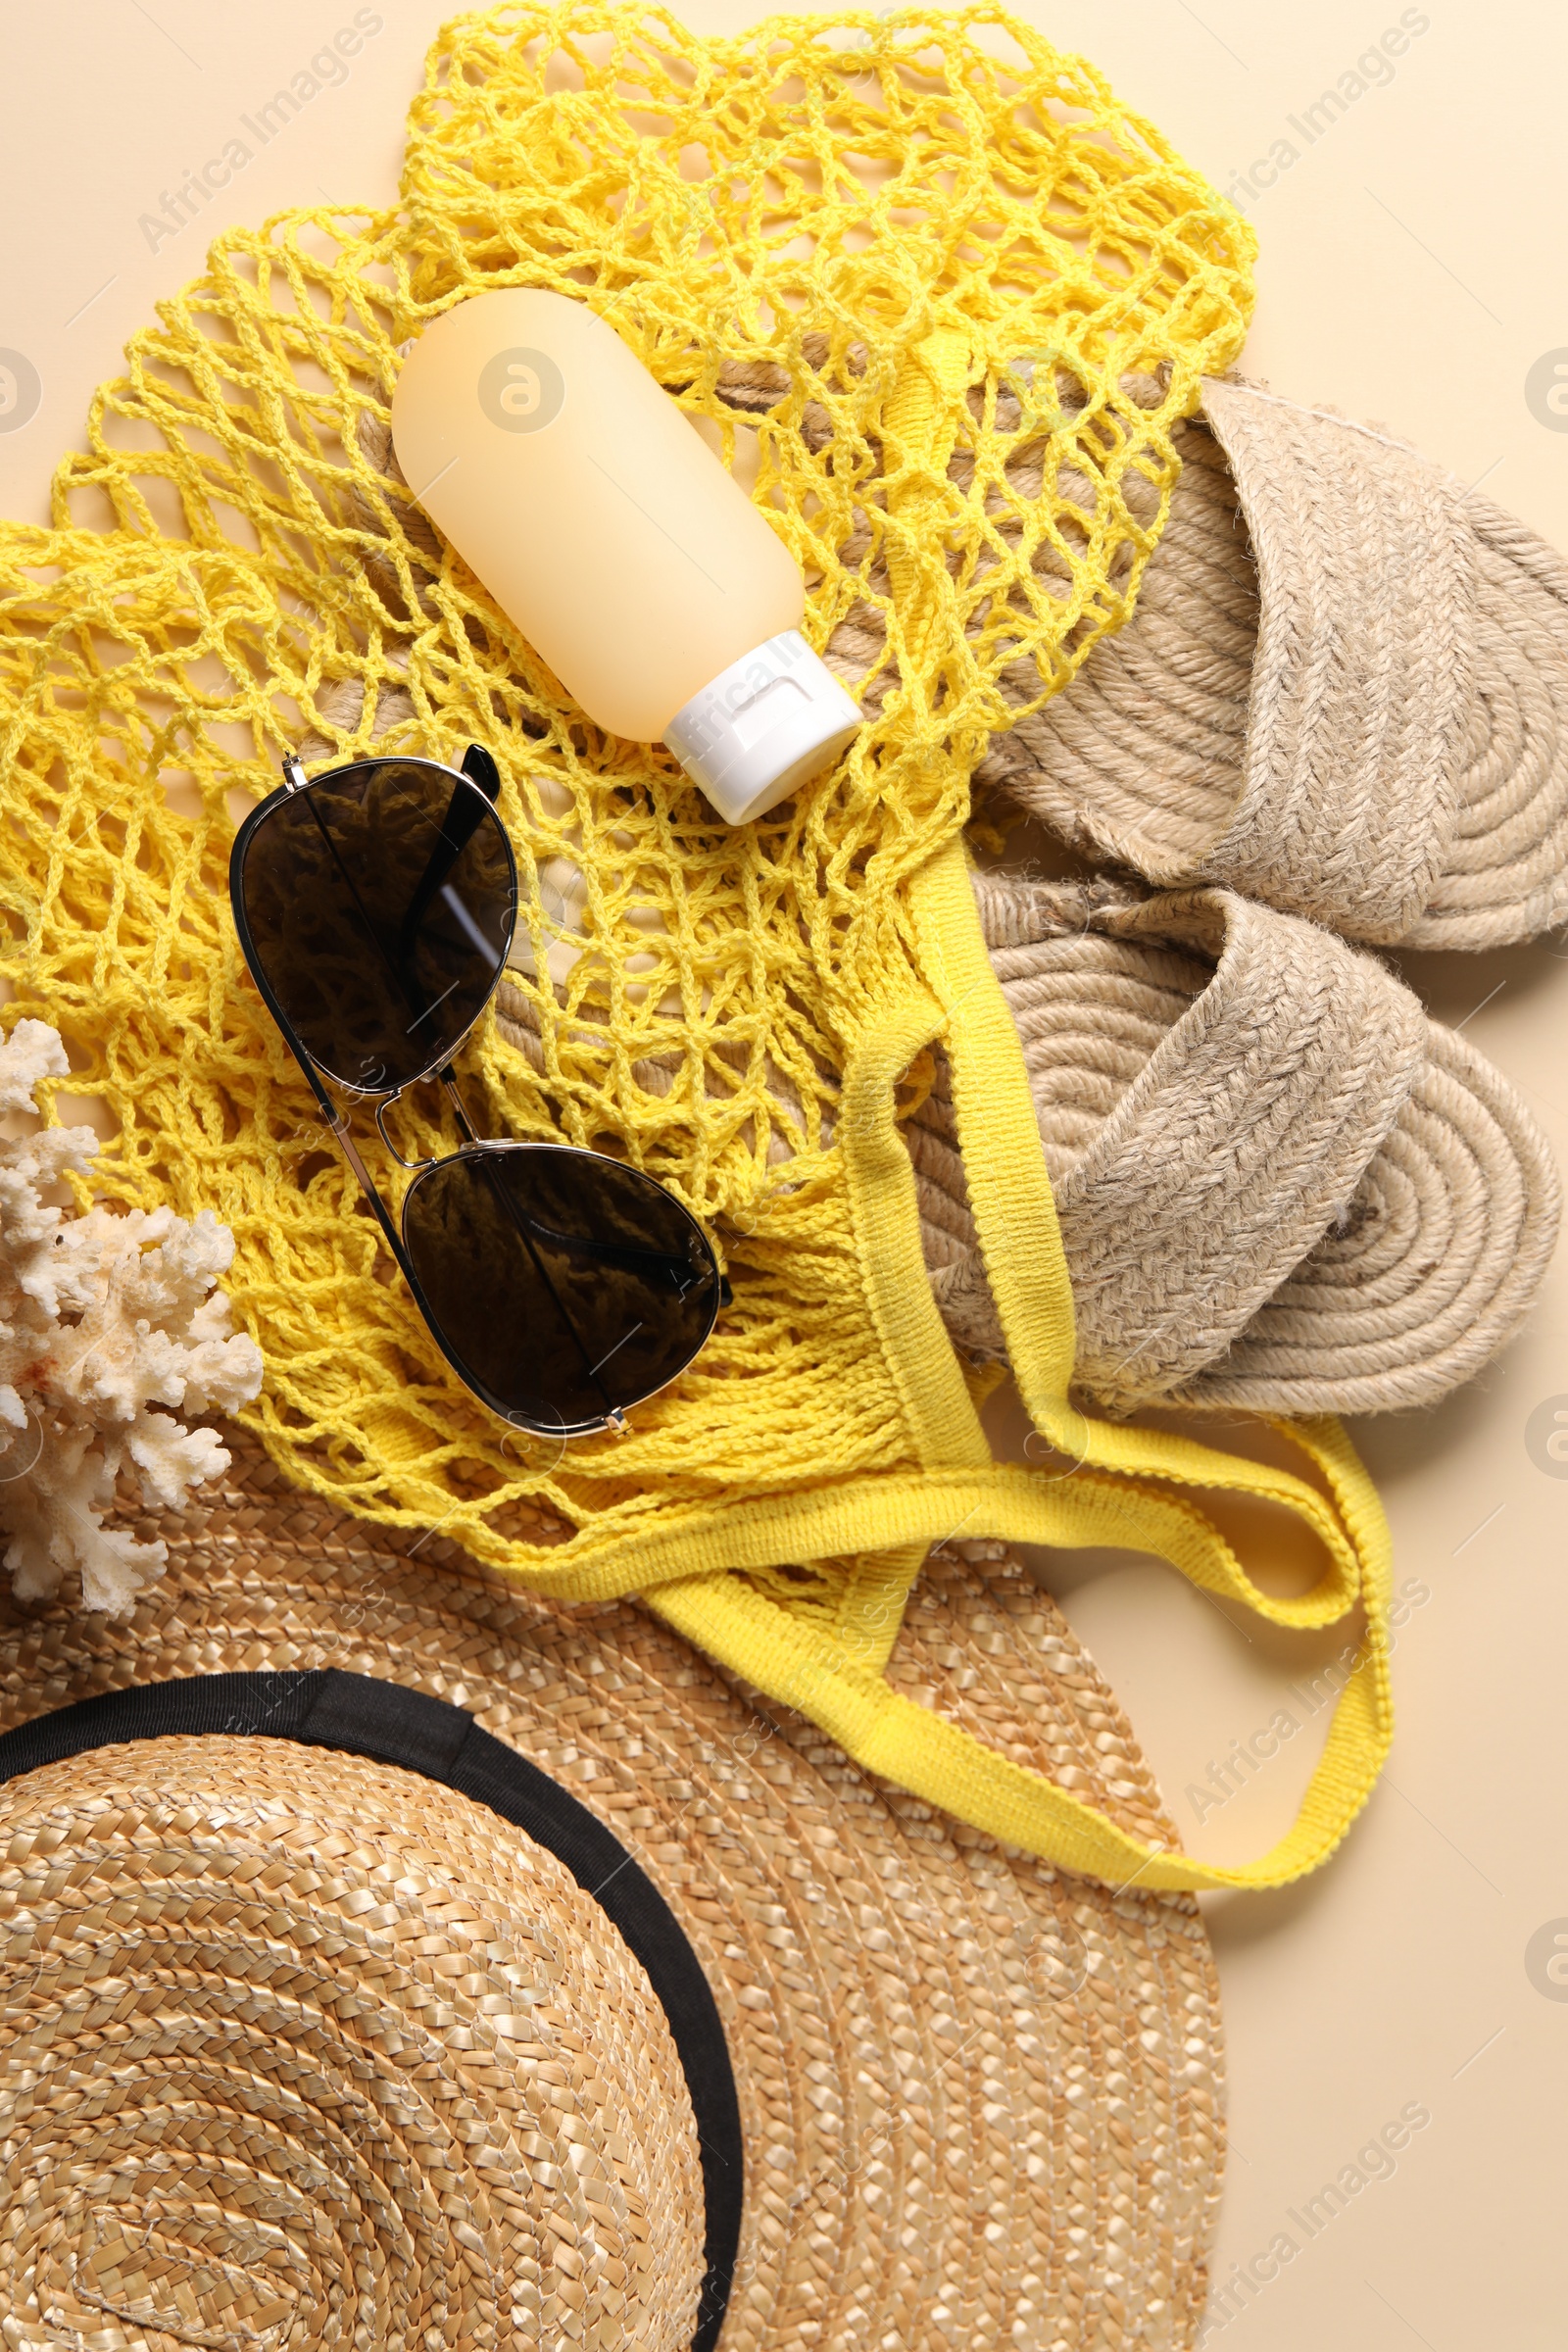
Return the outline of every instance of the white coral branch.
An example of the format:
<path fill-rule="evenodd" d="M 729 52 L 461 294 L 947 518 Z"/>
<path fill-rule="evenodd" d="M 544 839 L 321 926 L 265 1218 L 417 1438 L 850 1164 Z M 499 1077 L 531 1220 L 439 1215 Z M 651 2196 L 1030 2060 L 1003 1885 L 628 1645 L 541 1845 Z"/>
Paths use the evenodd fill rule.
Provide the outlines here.
<path fill-rule="evenodd" d="M 65 1173 L 88 1171 L 99 1148 L 90 1127 L 49 1128 L 0 1143 L 0 1540 L 19 1598 L 47 1599 L 74 1569 L 86 1608 L 123 1615 L 167 1565 L 167 1546 L 103 1525 L 122 1472 L 136 1480 L 144 1506 L 176 1510 L 195 1487 L 226 1468 L 231 1457 L 212 1430 L 189 1430 L 173 1414 L 232 1411 L 258 1394 L 264 1364 L 254 1341 L 230 1330 L 228 1300 L 215 1286 L 233 1260 L 233 1236 L 207 1210 L 188 1223 L 167 1208 L 119 1214 L 99 1205 L 74 1217 L 44 1197 Z M 23 1020 L 0 1046 L 0 1112 L 33 1108 L 39 1080 L 69 1074 L 66 1054 L 57 1033 L 41 1021 Z"/>

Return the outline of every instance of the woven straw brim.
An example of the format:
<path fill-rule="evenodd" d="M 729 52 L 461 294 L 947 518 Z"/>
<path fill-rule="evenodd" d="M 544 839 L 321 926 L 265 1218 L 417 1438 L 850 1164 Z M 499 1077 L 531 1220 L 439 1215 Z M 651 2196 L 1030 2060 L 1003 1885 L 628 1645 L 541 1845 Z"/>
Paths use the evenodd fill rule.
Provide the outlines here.
<path fill-rule="evenodd" d="M 1516 1092 L 1467 1041 L 1435 1023 L 1384 967 L 1316 928 L 1214 891 L 1143 900 L 1108 886 L 1039 885 L 995 872 L 977 882 L 991 956 L 1020 1036 L 1055 1197 L 1076 1312 L 1078 1382 L 1089 1396 L 1118 1412 L 1156 1402 L 1298 1414 L 1372 1412 L 1432 1403 L 1478 1371 L 1517 1329 L 1538 1295 L 1558 1230 L 1559 1185 L 1547 1144 Z M 933 1095 L 908 1125 L 928 1269 L 950 1331 L 973 1354 L 999 1356 L 1005 1346 L 984 1277 L 943 1068 Z"/>
<path fill-rule="evenodd" d="M 565 1787 L 615 1834 L 671 1906 L 713 1989 L 734 2068 L 746 2143 L 744 2226 L 721 2352 L 1187 2347 L 1196 2336 L 1221 2163 L 1219 2017 L 1211 1958 L 1194 1903 L 1057 1876 L 858 1772 L 808 1724 L 763 1712 L 675 1636 L 627 1603 L 574 1613 L 530 1600 L 433 1538 L 396 1538 L 291 1492 L 243 1440 L 206 1530 L 169 1521 L 170 1570 L 123 1624 L 6 1606 L 0 1640 L 4 1726 L 125 1685 L 215 1673 L 337 1667 L 446 1698 Z M 578 1922 L 623 2039 L 582 2054 L 581 2113 L 602 2090 L 625 2111 L 607 2160 L 598 2123 L 577 2132 L 584 2193 L 573 2203 L 541 2157 L 565 2098 L 492 2027 L 536 1983 L 544 1859 L 467 1802 L 390 1768 L 259 1740 L 161 1741 L 35 1770 L 8 1787 L 10 1952 L 1 2101 L 11 2177 L 2 2294 L 17 2343 L 222 2344 L 267 2352 L 365 2343 L 427 2352 L 514 2343 L 661 2346 L 691 2309 L 693 2151 L 667 2050 L 631 1970 L 612 1983 L 603 1922 Z M 918 1586 L 891 1666 L 896 1683 L 1150 1837 L 1160 1805 L 1122 1717 L 1051 1602 L 1017 1568 L 937 1555 Z M 32 1926 L 77 1902 L 71 1969 L 40 1975 Z M 269 2277 L 287 2310 L 330 2314 L 318 2330 L 255 2318 Z M 509 2332 L 493 2287 L 515 2277 L 544 2286 Z M 92 1840 L 106 1853 L 101 1891 L 72 1875 Z M 644 2327 L 637 2304 L 662 2267 L 666 2297 Z M 92 1920 L 113 1950 L 88 1958 Z"/>
<path fill-rule="evenodd" d="M 31 1770 L 0 1789 L 0 1876 L 7 1925 L 0 2071 L 6 2231 L 0 2239 L 0 2294 L 9 2345 L 157 2352 L 177 2344 L 255 2352 L 360 2346 L 622 2345 L 628 2314 L 647 2352 L 680 2352 L 691 2340 L 703 2265 L 697 2137 L 685 2080 L 662 2010 L 625 1946 L 557 1859 L 481 1806 L 399 1768 L 272 1739 L 216 1735 L 113 1744 Z"/>
<path fill-rule="evenodd" d="M 1211 879 L 1371 943 L 1477 951 L 1536 936 L 1568 917 L 1568 564 L 1523 524 L 1456 484 L 1389 435 L 1236 381 L 1205 383 L 1204 416 L 1184 426 L 1167 531 L 1151 562 L 1136 611 L 1060 696 L 999 739 L 979 771 L 1090 855 L 1113 859 L 1165 886 Z"/>

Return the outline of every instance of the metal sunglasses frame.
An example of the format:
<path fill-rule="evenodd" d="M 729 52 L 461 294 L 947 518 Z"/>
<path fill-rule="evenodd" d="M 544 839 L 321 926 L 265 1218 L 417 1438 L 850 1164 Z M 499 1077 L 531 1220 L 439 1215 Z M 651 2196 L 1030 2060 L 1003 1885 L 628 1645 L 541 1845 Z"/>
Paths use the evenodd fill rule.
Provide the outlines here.
<path fill-rule="evenodd" d="M 376 1128 L 389 1153 L 415 1176 L 403 1199 L 403 1219 L 419 1183 L 434 1170 L 458 1160 L 480 1160 L 500 1154 L 543 1152 L 600 1162 L 610 1156 L 575 1145 L 480 1138 L 475 1132 L 458 1091 L 453 1062 L 488 1009 L 503 974 L 515 927 L 517 878 L 514 855 L 494 808 L 501 784 L 494 759 L 479 744 L 468 745 L 462 769 L 409 755 L 380 755 L 335 766 L 308 778 L 297 757 L 284 758 L 282 785 L 252 809 L 237 833 L 229 859 L 230 900 L 239 945 L 252 980 L 316 1099 L 329 1134 L 360 1186 L 426 1327 L 446 1361 L 472 1395 L 510 1425 L 534 1436 L 566 1440 L 627 1429 L 625 1414 L 679 1379 L 710 1337 L 718 1313 L 731 1297 L 711 1245 L 695 1217 L 664 1187 L 665 1197 L 688 1223 L 712 1271 L 713 1305 L 706 1330 L 683 1365 L 629 1408 L 612 1405 L 598 1418 L 572 1423 L 535 1421 L 493 1397 L 450 1347 L 415 1271 L 404 1233 L 393 1217 L 353 1138 L 349 1112 L 336 1106 L 326 1089 L 327 1079 L 364 1102 L 373 1102 Z M 252 936 L 244 902 L 245 854 L 270 815 L 318 787 L 389 765 L 422 768 L 476 796 L 475 818 L 491 818 L 503 845 L 513 885 L 513 911 L 502 956 L 486 997 L 464 1031 L 423 1068 L 389 1089 L 362 1087 L 320 1067 L 306 1049 L 274 994 Z M 434 1079 L 443 1086 L 463 1139 L 457 1152 L 411 1162 L 400 1153 L 385 1130 L 385 1114 L 411 1088 Z"/>

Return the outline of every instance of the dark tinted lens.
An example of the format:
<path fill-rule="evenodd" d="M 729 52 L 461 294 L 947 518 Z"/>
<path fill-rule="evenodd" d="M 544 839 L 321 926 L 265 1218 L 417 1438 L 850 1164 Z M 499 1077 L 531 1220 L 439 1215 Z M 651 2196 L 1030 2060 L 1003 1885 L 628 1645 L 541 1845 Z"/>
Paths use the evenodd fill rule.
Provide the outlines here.
<path fill-rule="evenodd" d="M 515 872 L 504 832 L 486 798 L 475 786 L 429 762 L 388 760 L 342 771 L 275 804 L 245 847 L 240 869 L 240 896 L 254 955 L 280 1007 L 314 1061 L 344 1086 L 387 1093 L 442 1061 L 480 1012 L 503 966 L 515 916 Z"/>
<path fill-rule="evenodd" d="M 430 1317 L 464 1374 L 492 1406 L 533 1428 L 557 1432 L 595 1424 L 661 1389 L 696 1355 L 710 1329 L 717 1303 L 717 1268 L 702 1231 L 675 1200 L 652 1179 L 615 1161 L 566 1148 L 505 1146 L 458 1155 L 417 1177 L 403 1208 L 405 1243 Z"/>

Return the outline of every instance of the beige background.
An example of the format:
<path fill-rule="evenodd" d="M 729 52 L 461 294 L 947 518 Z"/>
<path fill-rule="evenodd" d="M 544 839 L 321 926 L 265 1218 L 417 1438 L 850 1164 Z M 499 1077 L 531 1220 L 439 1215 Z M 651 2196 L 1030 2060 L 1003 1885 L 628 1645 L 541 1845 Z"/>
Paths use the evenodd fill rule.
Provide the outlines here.
<path fill-rule="evenodd" d="M 1568 1713 L 1561 1701 L 1568 1611 L 1562 1538 L 1568 1488 L 1526 1451 L 1532 1410 L 1568 1390 L 1568 1285 L 1559 1271 L 1530 1330 L 1474 1390 L 1438 1412 L 1358 1431 L 1388 1500 L 1410 1598 L 1395 1660 L 1402 1721 L 1391 1774 L 1340 1859 L 1303 1888 L 1209 1905 L 1230 2023 L 1233 2147 L 1217 2274 L 1250 2258 L 1408 2102 L 1431 2112 L 1389 2179 L 1375 2180 L 1211 2341 L 1288 2352 L 1560 2348 L 1568 2001 L 1545 1997 L 1526 1971 L 1530 1937 L 1568 1913 Z M 1263 241 L 1259 310 L 1246 365 L 1280 390 L 1387 422 L 1568 548 L 1568 434 L 1526 401 L 1530 368 L 1568 345 L 1568 155 L 1558 115 L 1568 76 L 1568 22 L 1532 0 L 1434 0 L 1395 72 L 1310 145 L 1292 123 L 1402 16 L 1395 0 L 1028 0 L 1025 12 L 1063 46 L 1079 47 L 1224 190 L 1283 138 L 1298 153 L 1250 205 Z M 23 431 L 0 432 L 0 511 L 44 519 L 52 456 L 76 438 L 90 391 L 158 299 L 195 271 L 211 231 L 289 204 L 391 198 L 405 107 L 440 14 L 437 0 L 386 0 L 345 85 L 324 90 L 180 236 L 152 251 L 138 220 L 354 16 L 343 0 L 275 0 L 264 11 L 194 0 L 56 0 L 0 30 L 0 86 L 8 93 L 0 202 L 6 227 L 0 347 L 23 350 L 42 377 L 42 405 Z M 1293 1809 L 1326 1708 L 1239 1794 L 1200 1822 L 1185 1790 L 1284 1703 L 1302 1719 L 1307 1649 L 1234 1629 L 1217 1608 L 1149 1562 L 1043 1556 L 1040 1566 L 1127 1702 L 1185 1835 L 1198 1851 L 1232 1858 L 1269 1843 Z M 1514 1077 L 1568 1158 L 1568 1084 L 1560 1044 L 1568 997 L 1568 936 L 1488 958 L 1410 959 L 1415 985 Z M 760 13 L 738 0 L 685 0 L 695 27 L 734 29 Z M 1015 1449 L 1025 1432 L 1001 1407 L 998 1440 Z"/>

